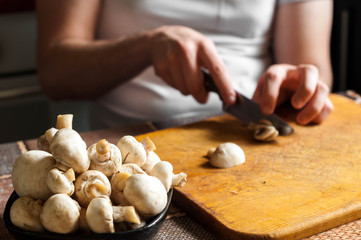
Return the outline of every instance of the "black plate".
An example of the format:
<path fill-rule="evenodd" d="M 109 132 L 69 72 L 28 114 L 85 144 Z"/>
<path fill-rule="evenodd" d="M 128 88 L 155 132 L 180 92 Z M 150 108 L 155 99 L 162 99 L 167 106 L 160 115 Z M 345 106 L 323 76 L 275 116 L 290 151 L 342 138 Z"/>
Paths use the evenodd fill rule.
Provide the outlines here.
<path fill-rule="evenodd" d="M 115 239 L 120 240 L 145 239 L 149 239 L 153 237 L 158 231 L 160 227 L 164 221 L 167 215 L 172 197 L 173 189 L 170 189 L 168 193 L 168 199 L 167 204 L 164 210 L 160 213 L 147 221 L 146 225 L 138 229 L 118 232 L 112 233 L 102 233 L 98 234 L 94 233 L 88 234 L 77 233 L 71 234 L 60 234 L 48 232 L 41 232 L 41 233 L 23 230 L 24 229 L 19 228 L 13 224 L 10 219 L 10 209 L 15 200 L 20 197 L 14 191 L 9 198 L 7 202 L 3 216 L 3 219 L 7 228 L 16 238 L 23 239 L 52 239 L 83 240 L 98 239 L 107 240 L 111 240 Z"/>

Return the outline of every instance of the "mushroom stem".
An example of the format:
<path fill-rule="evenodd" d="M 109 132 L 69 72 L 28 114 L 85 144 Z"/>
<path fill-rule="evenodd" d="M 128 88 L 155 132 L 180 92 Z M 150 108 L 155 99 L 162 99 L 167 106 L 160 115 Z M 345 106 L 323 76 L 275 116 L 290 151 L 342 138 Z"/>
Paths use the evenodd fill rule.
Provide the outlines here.
<path fill-rule="evenodd" d="M 93 198 L 98 197 L 103 195 L 107 195 L 108 191 L 108 189 L 104 184 L 103 182 L 97 179 L 93 179 L 93 180 L 86 183 L 84 190 L 86 194 L 89 198 Z"/>
<path fill-rule="evenodd" d="M 156 147 L 152 140 L 148 137 L 147 137 L 140 142 L 144 147 L 144 148 L 146 151 L 147 152 L 153 151 L 156 150 Z"/>
<path fill-rule="evenodd" d="M 110 155 L 111 155 L 109 143 L 106 139 L 101 139 L 103 140 L 98 141 L 96 145 L 97 159 L 100 161 L 106 161 L 110 159 Z"/>
<path fill-rule="evenodd" d="M 135 209 L 134 206 L 113 206 L 113 221 L 116 222 L 128 222 L 133 223 L 140 224 L 141 221 L 140 218 Z"/>
<path fill-rule="evenodd" d="M 57 118 L 56 128 L 58 129 L 67 128 L 72 129 L 73 114 L 67 114 L 63 115 L 58 115 Z"/>
<path fill-rule="evenodd" d="M 175 174 L 172 179 L 172 186 L 179 187 L 183 187 L 185 184 L 187 180 L 187 174 L 183 172 L 177 174 Z"/>
<path fill-rule="evenodd" d="M 116 185 L 117 189 L 118 190 L 123 191 L 125 187 L 125 183 L 127 179 L 131 176 L 131 174 L 126 172 L 120 172 L 118 173 L 114 176 L 113 183 L 115 187 Z"/>

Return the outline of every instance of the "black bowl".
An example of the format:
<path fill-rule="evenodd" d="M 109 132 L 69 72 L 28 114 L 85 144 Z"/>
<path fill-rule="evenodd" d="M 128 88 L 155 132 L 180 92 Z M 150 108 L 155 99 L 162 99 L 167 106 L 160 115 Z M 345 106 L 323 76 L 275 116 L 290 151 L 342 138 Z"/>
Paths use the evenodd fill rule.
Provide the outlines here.
<path fill-rule="evenodd" d="M 147 219 L 146 225 L 140 228 L 133 230 L 122 231 L 113 233 L 86 233 L 60 234 L 49 232 L 37 232 L 27 231 L 17 227 L 11 222 L 10 217 L 10 209 L 15 200 L 20 197 L 14 191 L 9 198 L 7 202 L 3 216 L 3 218 L 5 225 L 10 232 L 15 238 L 24 239 L 48 239 L 55 240 L 53 239 L 61 240 L 59 239 L 76 240 L 88 240 L 92 239 L 111 240 L 122 240 L 145 239 L 151 239 L 158 231 L 165 219 L 167 215 L 172 197 L 173 189 L 170 189 L 168 193 L 168 199 L 167 204 L 165 208 L 162 212 L 148 220 Z"/>

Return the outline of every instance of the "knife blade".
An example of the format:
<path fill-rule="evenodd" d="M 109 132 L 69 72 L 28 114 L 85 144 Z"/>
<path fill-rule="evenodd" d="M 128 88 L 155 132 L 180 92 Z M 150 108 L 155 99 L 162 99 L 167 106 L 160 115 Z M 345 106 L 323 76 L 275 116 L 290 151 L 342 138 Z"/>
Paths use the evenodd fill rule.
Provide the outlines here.
<path fill-rule="evenodd" d="M 262 119 L 266 119 L 272 122 L 273 126 L 279 131 L 279 135 L 283 136 L 288 135 L 294 132 L 294 129 L 288 124 L 276 115 L 274 114 L 267 115 L 262 112 L 259 104 L 248 98 L 244 96 L 240 93 L 236 91 L 236 103 L 231 106 L 223 104 L 223 110 L 228 113 L 236 117 L 247 124 L 252 123 L 250 122 L 258 123 L 258 121 Z M 203 70 L 203 74 L 205 85 L 206 90 L 209 91 L 216 92 L 219 96 L 222 101 L 222 99 L 218 89 L 213 80 L 212 76 L 207 72 Z"/>

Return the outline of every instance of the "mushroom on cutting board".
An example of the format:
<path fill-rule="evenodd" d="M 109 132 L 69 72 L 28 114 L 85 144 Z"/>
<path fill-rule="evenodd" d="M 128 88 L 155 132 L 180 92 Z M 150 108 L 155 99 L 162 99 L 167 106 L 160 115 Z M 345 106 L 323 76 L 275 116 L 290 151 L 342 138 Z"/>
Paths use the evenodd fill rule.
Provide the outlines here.
<path fill-rule="evenodd" d="M 32 150 L 23 154 L 17 158 L 13 166 L 12 173 L 12 182 L 15 192 L 21 197 L 28 197 L 45 201 L 47 199 L 54 193 L 48 188 L 46 180 L 48 172 L 55 166 L 56 162 L 52 155 L 50 153 L 40 150 Z"/>
<path fill-rule="evenodd" d="M 65 171 L 63 171 L 57 168 L 53 168 L 48 172 L 46 181 L 47 183 L 48 188 L 55 194 L 59 193 L 63 193 L 68 195 L 71 196 L 74 192 L 74 186 L 73 182 L 75 181 L 75 174 L 72 168 L 70 168 Z"/>
<path fill-rule="evenodd" d="M 106 196 L 101 196 L 91 200 L 87 208 L 86 213 L 86 219 L 89 227 L 93 232 L 98 233 L 114 233 L 114 222 L 124 222 L 124 221 L 132 223 L 140 224 L 140 218 L 133 206 L 112 206 L 110 199 Z"/>
<path fill-rule="evenodd" d="M 79 204 L 83 207 L 87 207 L 89 203 L 93 198 L 105 195 L 109 197 L 111 193 L 111 187 L 110 183 L 108 179 L 102 172 L 95 170 L 88 170 L 77 177 L 75 181 L 75 197 Z"/>
<path fill-rule="evenodd" d="M 122 157 L 122 162 L 125 163 L 133 163 L 141 167 L 143 166 L 146 160 L 147 156 L 146 157 L 146 152 L 143 145 L 139 142 L 132 136 L 128 135 L 127 135 L 125 136 L 124 136 L 118 141 L 117 146 L 120 150 Z"/>
<path fill-rule="evenodd" d="M 158 178 L 163 184 L 168 193 L 169 189 L 173 186 L 178 187 L 183 187 L 185 184 L 187 180 L 187 174 L 183 173 L 183 172 L 176 174 L 173 173 L 173 168 L 172 164 L 166 161 L 161 161 L 156 164 L 152 169 L 149 174 L 150 175 Z"/>
<path fill-rule="evenodd" d="M 45 229 L 51 232 L 59 233 L 64 234 L 72 233 L 76 232 L 79 228 L 80 222 L 80 207 L 78 203 L 66 194 L 56 194 L 52 196 L 44 203 L 40 216 L 41 221 Z"/>
<path fill-rule="evenodd" d="M 88 148 L 88 154 L 91 161 L 90 164 L 90 169 L 95 170 L 101 171 L 103 173 L 108 177 L 112 176 L 115 173 L 119 170 L 122 164 L 122 157 L 121 153 L 119 149 L 116 145 L 110 143 L 104 139 L 102 139 Z"/>
<path fill-rule="evenodd" d="M 138 213 L 144 217 L 147 218 L 151 217 L 159 213 L 166 207 L 167 201 L 167 193 L 161 181 L 157 178 L 152 176 L 137 174 L 128 177 L 126 181 L 124 190 L 124 194 L 126 198 L 130 205 L 134 206 Z"/>
<path fill-rule="evenodd" d="M 45 231 L 40 219 L 40 214 L 42 207 L 42 200 L 35 200 L 31 198 L 27 197 L 21 197 L 16 199 L 12 205 L 10 211 L 10 218 L 12 223 L 16 226 L 20 228 L 28 231 L 41 232 Z"/>
<path fill-rule="evenodd" d="M 85 172 L 89 168 L 90 162 L 87 151 L 86 144 L 78 133 L 74 130 L 66 128 L 58 130 L 50 144 L 49 149 L 56 161 L 63 165 L 68 166 L 66 167 L 72 168 L 78 174 Z"/>
<path fill-rule="evenodd" d="M 244 152 L 241 147 L 234 143 L 228 142 L 227 142 L 220 144 L 216 149 L 212 149 L 208 150 L 208 154 L 207 155 L 210 159 L 210 164 L 215 167 L 222 168 L 228 168 L 236 166 L 241 164 L 245 162 L 245 156 Z"/>
<path fill-rule="evenodd" d="M 149 173 L 154 166 L 156 164 L 161 161 L 161 160 L 158 155 L 154 152 L 156 149 L 156 147 L 149 137 L 147 137 L 140 142 L 143 146 L 146 152 L 146 160 L 142 167 L 142 168 L 145 172 Z"/>
<path fill-rule="evenodd" d="M 252 130 L 253 132 L 253 137 L 257 140 L 267 142 L 269 142 L 274 140 L 279 136 L 279 132 L 276 128 L 272 123 L 272 122 L 266 119 L 260 119 L 258 123 L 254 123 L 252 122 L 248 125 L 248 129 Z"/>

